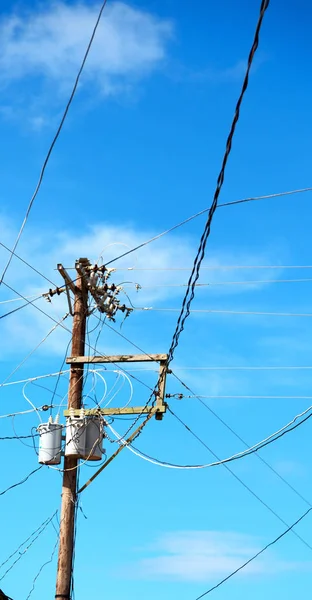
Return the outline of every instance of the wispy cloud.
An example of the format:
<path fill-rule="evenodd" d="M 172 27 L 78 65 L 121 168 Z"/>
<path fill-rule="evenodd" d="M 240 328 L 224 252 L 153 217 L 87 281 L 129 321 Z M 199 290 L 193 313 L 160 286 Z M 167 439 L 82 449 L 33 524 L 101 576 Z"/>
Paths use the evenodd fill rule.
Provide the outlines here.
<path fill-rule="evenodd" d="M 140 307 L 179 305 L 186 288 L 180 285 L 186 283 L 188 272 L 170 269 L 171 266 L 177 268 L 191 267 L 197 246 L 197 240 L 180 235 L 166 237 L 145 247 L 113 264 L 117 269 L 113 279 L 117 283 L 123 283 L 133 304 Z M 155 235 L 155 231 L 137 229 L 130 224 L 122 226 L 98 224 L 86 228 L 78 238 L 73 232 L 64 230 L 57 234 L 50 232 L 48 226 L 41 229 L 28 229 L 23 236 L 18 253 L 56 284 L 60 283 L 59 275 L 55 270 L 57 263 L 61 262 L 67 267 L 72 267 L 79 256 L 87 256 L 93 261 L 103 260 L 107 262 L 128 249 L 137 245 Z M 10 333 L 9 340 L 4 333 L 2 348 L 6 355 L 10 355 L 10 348 L 20 347 L 18 340 L 23 339 L 24 351 L 31 348 L 47 331 L 54 324 L 34 309 L 28 308 L 10 317 L 10 324 L 5 319 L 2 327 Z M 5 280 L 26 296 L 47 290 L 51 285 L 15 258 Z M 241 253 L 237 254 L 232 253 L 230 257 L 215 251 L 204 264 L 209 265 L 233 264 L 247 261 L 264 262 L 264 254 L 245 257 Z M 55 297 L 51 305 L 44 303 L 42 308 L 56 318 L 63 315 L 67 308 L 66 297 Z M 10 248 L 14 237 L 14 226 L 8 219 L 0 219 L 1 240 Z M 216 286 L 209 289 L 209 297 L 213 293 L 214 298 L 224 294 L 226 287 L 229 298 L 245 291 L 245 286 Z M 66 343 L 67 333 L 61 344 L 59 337 L 54 333 L 46 347 L 49 351 L 59 353 Z M 205 281 L 218 281 L 230 276 L 227 271 L 217 270 L 205 271 Z M 225 393 L 223 384 L 220 388 L 220 377 L 209 374 L 210 388 L 219 393 Z M 1 247 L 0 252 L 0 263 L 3 269 L 8 253 Z M 204 302 L 207 297 L 199 287 L 197 296 L 199 302 Z M 2 298 L 14 295 L 1 287 Z M 239 277 L 248 279 L 251 275 L 249 271 Z M 27 310 L 27 326 L 25 319 L 25 310 Z M 136 285 L 143 286 L 137 292 Z M 9 309 L 7 304 L 0 310 Z M 123 300 L 128 303 L 127 297 Z"/>
<path fill-rule="evenodd" d="M 73 82 L 87 45 L 99 11 L 99 3 L 85 1 L 70 3 L 57 1 L 34 6 L 23 13 L 16 10 L 0 19 L 0 82 L 2 90 L 11 88 L 12 84 L 23 83 L 23 93 L 28 95 L 28 109 L 31 104 L 34 112 L 40 110 L 41 104 L 40 98 L 53 86 L 53 101 L 63 94 Z M 173 23 L 147 11 L 138 9 L 123 2 L 109 2 L 105 10 L 93 44 L 81 82 L 82 87 L 91 86 L 91 97 L 96 90 L 100 95 L 105 96 L 127 93 L 135 83 L 161 66 L 167 56 L 167 45 L 173 34 Z M 44 116 L 39 113 L 35 118 L 34 127 L 41 127 Z M 2 114 L 8 113 L 10 105 L 4 98 L 2 104 Z M 49 104 L 52 100 L 50 95 Z"/>
<path fill-rule="evenodd" d="M 261 548 L 263 542 L 249 535 L 234 532 L 222 531 L 183 531 L 171 533 L 165 533 L 150 546 L 144 549 L 145 555 L 153 554 L 139 560 L 131 566 L 132 576 L 142 578 L 197 582 L 208 581 L 228 574 L 247 560 Z M 290 562 L 281 560 L 271 552 L 269 558 L 263 557 L 250 564 L 242 573 L 247 576 L 273 573 L 306 568 L 311 569 L 311 563 Z"/>

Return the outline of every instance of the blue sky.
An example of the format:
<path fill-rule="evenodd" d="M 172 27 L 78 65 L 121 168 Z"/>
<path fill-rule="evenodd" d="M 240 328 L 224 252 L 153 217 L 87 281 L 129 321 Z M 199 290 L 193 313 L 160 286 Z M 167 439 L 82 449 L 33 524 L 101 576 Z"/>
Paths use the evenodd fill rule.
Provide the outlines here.
<path fill-rule="evenodd" d="M 109 0 L 76 96 L 48 166 L 44 181 L 17 251 L 20 255 L 58 284 L 57 262 L 71 267 L 78 256 L 108 260 L 210 205 L 258 14 L 259 2 L 144 1 L 117 3 Z M 224 468 L 182 471 L 156 467 L 125 450 L 84 493 L 78 519 L 75 580 L 76 598 L 108 596 L 119 600 L 194 599 L 283 531 L 286 527 Z M 0 6 L 0 163 L 1 183 L 0 241 L 12 247 L 75 76 L 100 6 L 95 2 L 4 2 Z M 199 395 L 218 397 L 205 400 L 250 446 L 278 429 L 311 404 L 311 370 L 210 370 L 206 367 L 311 367 L 311 317 L 193 313 L 187 322 L 171 368 Z M 307 1 L 272 0 L 264 21 L 259 49 L 239 121 L 220 202 L 311 186 L 310 143 L 311 136 L 310 27 L 311 7 Z M 291 269 L 286 266 L 312 265 L 310 237 L 311 193 L 217 209 L 200 278 L 201 283 L 244 282 L 239 285 L 214 285 L 198 288 L 192 308 L 230 311 L 311 314 L 311 281 L 283 283 L 275 280 L 312 279 L 311 269 Z M 179 309 L 189 271 L 196 252 L 205 220 L 203 216 L 115 264 L 114 282 L 130 281 L 126 290 L 136 307 Z M 311 574 L 311 550 L 291 533 L 243 572 L 213 593 L 217 599 L 307 598 Z M 1 532 L 0 565 L 60 504 L 61 479 L 59 473 L 44 467 L 22 486 L 1 497 Z M 168 413 L 162 422 L 151 422 L 135 444 L 145 452 L 166 461 L 193 465 L 212 461 L 212 456 Z M 39 343 L 56 323 L 30 306 L 1 321 L 1 382 Z M 232 464 L 231 470 L 286 522 L 292 524 L 308 506 L 254 455 Z M 261 456 L 312 504 L 312 499 L 309 422 L 262 451 Z M 195 399 L 170 400 L 170 406 L 218 456 L 225 457 L 244 449 L 243 445 Z M 178 311 L 135 311 L 118 331 L 149 353 L 168 351 Z M 50 559 L 57 537 L 51 524 L 2 581 L 7 565 L 0 569 L 0 587 L 15 600 L 25 600 L 40 566 Z M 9 380 L 16 381 L 59 371 L 70 336 L 58 327 Z M 14 440 L 1 442 L 1 492 L 37 467 L 35 450 Z M 23 295 L 35 296 L 51 286 L 15 258 L 4 280 Z M 29 409 L 20 384 L 1 387 L 1 415 Z M 0 419 L 1 436 L 28 434 L 39 418 L 32 414 Z M 133 353 L 133 346 L 105 327 L 97 346 L 104 354 Z M 31 598 L 54 598 L 55 557 L 37 580 Z M 57 321 L 67 312 L 66 299 L 61 296 L 49 304 L 42 300 L 37 305 Z M 51 402 L 51 392 L 28 384 L 23 392 L 37 406 Z M 295 529 L 312 547 L 311 516 Z M 148 390 L 134 381 L 134 404 L 145 404 Z M 132 371 L 147 385 L 155 384 L 156 371 Z M 169 376 L 167 393 L 183 392 L 177 380 Z M 128 397 L 128 382 L 115 400 L 116 406 Z M 13 299 L 15 295 L 2 285 L 1 302 Z M 79 473 L 83 483 L 93 470 L 85 465 Z M 67 377 L 62 378 L 58 394 L 66 395 Z M 114 426 L 121 434 L 128 425 L 116 420 Z M 1 268 L 9 256 L 3 248 L 0 253 Z M 302 396 L 306 398 L 270 399 L 266 396 Z M 20 304 L 1 304 L 2 313 Z M 42 381 L 51 390 L 56 382 L 53 378 Z M 114 373 L 106 375 L 108 386 L 113 386 Z M 106 441 L 108 454 L 116 447 Z M 234 266 L 264 267 L 237 270 Z M 143 286 L 137 293 L 134 282 Z"/>

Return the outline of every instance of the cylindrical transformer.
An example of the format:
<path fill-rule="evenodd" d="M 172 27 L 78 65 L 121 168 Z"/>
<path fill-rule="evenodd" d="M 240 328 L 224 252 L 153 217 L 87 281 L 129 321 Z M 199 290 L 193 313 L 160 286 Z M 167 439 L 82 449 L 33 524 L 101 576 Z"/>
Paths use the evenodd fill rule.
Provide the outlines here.
<path fill-rule="evenodd" d="M 104 421 L 102 417 L 96 415 L 94 416 L 87 417 L 86 424 L 86 440 L 85 451 L 82 457 L 86 460 L 95 461 L 102 459 L 103 449 L 103 431 Z"/>
<path fill-rule="evenodd" d="M 37 430 L 40 436 L 38 460 L 40 464 L 55 465 L 59 464 L 61 462 L 62 440 L 62 425 L 58 423 L 53 423 L 52 420 L 47 423 L 42 423 L 38 426 Z"/>
<path fill-rule="evenodd" d="M 65 455 L 70 456 L 77 458 L 77 459 L 83 457 L 85 453 L 86 441 L 86 419 L 84 416 L 80 417 L 71 416 L 67 418 L 66 427 L 66 432 Z"/>

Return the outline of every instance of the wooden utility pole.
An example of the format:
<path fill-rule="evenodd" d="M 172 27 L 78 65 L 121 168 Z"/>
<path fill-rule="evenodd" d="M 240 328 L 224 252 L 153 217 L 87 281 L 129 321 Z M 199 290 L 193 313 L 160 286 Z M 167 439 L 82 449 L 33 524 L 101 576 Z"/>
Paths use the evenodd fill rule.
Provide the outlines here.
<path fill-rule="evenodd" d="M 97 406 L 95 410 L 83 408 L 86 431 L 88 431 L 88 422 L 92 424 L 95 418 L 100 419 L 103 425 L 103 417 L 116 414 L 133 415 L 147 415 L 146 419 L 125 442 L 129 445 L 140 432 L 147 421 L 154 415 L 157 420 L 161 420 L 166 411 L 165 394 L 165 387 L 168 359 L 166 354 L 121 355 L 107 356 L 85 356 L 86 323 L 88 316 L 88 298 L 92 296 L 95 307 L 109 319 L 113 320 L 119 310 L 128 317 L 132 309 L 120 304 L 117 296 L 122 289 L 114 284 L 110 285 L 107 282 L 112 271 L 103 266 L 91 265 L 89 259 L 81 258 L 76 263 L 77 278 L 73 281 L 62 265 L 58 263 L 58 270 L 64 281 L 69 305 L 69 311 L 73 319 L 71 356 L 66 358 L 66 363 L 70 365 L 70 376 L 68 396 L 68 407 L 64 412 L 67 422 L 81 416 L 84 368 L 85 364 L 140 362 L 150 361 L 159 363 L 159 381 L 149 401 L 143 406 L 117 408 Z M 60 527 L 59 550 L 55 599 L 71 600 L 76 509 L 77 509 L 77 471 L 80 456 L 84 456 L 82 449 L 69 449 L 69 441 L 65 448 Z M 95 478 L 120 452 L 126 446 L 122 445 L 82 487 L 79 491 L 84 490 Z M 59 288 L 49 291 L 48 297 L 60 292 Z M 102 442 L 103 433 L 99 431 L 98 438 L 94 443 Z M 70 291 L 74 297 L 74 310 L 72 306 Z M 91 457 L 89 448 L 87 461 Z"/>
<path fill-rule="evenodd" d="M 71 596 L 72 571 L 75 519 L 77 492 L 77 476 L 78 458 L 71 456 L 65 456 L 64 461 L 64 467 L 62 493 L 62 501 L 60 521 L 60 533 L 56 588 L 55 598 L 65 599 L 70 600 Z M 88 305 L 88 292 L 84 278 L 78 275 L 74 288 L 74 309 L 72 335 L 72 348 L 71 352 L 73 356 L 79 356 L 84 355 L 85 346 L 86 324 Z M 77 409 L 81 408 L 82 399 L 84 364 L 77 365 L 72 364 L 70 368 L 70 377 L 68 399 L 68 409 Z M 80 263 L 84 263 L 84 259 L 80 259 Z"/>

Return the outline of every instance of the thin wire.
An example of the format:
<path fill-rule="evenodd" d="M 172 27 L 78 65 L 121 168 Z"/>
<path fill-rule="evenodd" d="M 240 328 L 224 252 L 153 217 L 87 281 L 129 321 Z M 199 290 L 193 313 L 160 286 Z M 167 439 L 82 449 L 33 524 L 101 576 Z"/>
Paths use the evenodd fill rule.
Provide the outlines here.
<path fill-rule="evenodd" d="M 310 318 L 312 317 L 312 313 L 296 313 L 278 312 L 256 311 L 244 311 L 226 310 L 204 309 L 189 309 L 187 313 L 188 314 L 204 313 L 209 314 L 221 314 L 242 315 L 265 316 L 292 317 L 303 317 Z M 145 312 L 151 311 L 164 312 L 179 312 L 181 308 L 172 308 L 150 307 L 134 307 L 133 310 Z"/>
<path fill-rule="evenodd" d="M 293 396 L 278 395 L 280 396 L 274 395 L 215 395 L 196 395 L 170 394 L 169 397 L 174 397 L 179 400 L 183 398 L 190 399 L 196 398 L 197 399 L 257 399 L 300 399 L 311 400 L 312 396 L 298 396 L 291 395 Z"/>
<path fill-rule="evenodd" d="M 236 574 L 243 569 L 254 560 L 269 548 L 275 544 L 291 531 L 294 532 L 294 527 L 298 524 L 311 512 L 312 508 L 309 508 L 300 518 L 291 525 L 281 534 L 263 548 L 230 574 L 208 590 L 196 598 L 196 600 L 200 600 L 219 587 L 231 578 Z"/>
<path fill-rule="evenodd" d="M 140 244 L 128 251 L 118 256 L 106 263 L 106 266 L 132 253 L 170 233 L 175 230 L 193 220 L 206 213 L 211 209 L 206 208 L 189 217 L 179 223 L 155 236 L 144 242 Z M 308 187 L 300 189 L 283 192 L 255 197 L 251 197 L 230 202 L 218 204 L 218 208 L 249 202 L 279 197 L 312 191 L 312 187 Z M 130 268 L 119 270 L 165 270 L 167 269 L 148 269 Z"/>
<path fill-rule="evenodd" d="M 264 464 L 290 489 L 309 506 L 312 506 L 312 504 L 291 484 L 275 469 L 259 454 L 256 454 L 256 457 Z M 250 445 L 242 438 L 214 411 L 202 400 L 197 396 L 195 396 L 205 408 L 211 412 L 232 434 L 248 448 Z M 149 356 L 144 350 L 135 344 L 125 336 L 107 324 L 107 327 L 124 339 L 134 347 L 145 355 Z M 173 371 L 168 372 L 171 374 L 187 389 L 192 392 L 192 391 Z"/>
<path fill-rule="evenodd" d="M 12 250 L 8 247 L 2 242 L 0 242 L 0 245 L 5 249 L 12 255 L 10 256 L 15 256 L 15 257 L 26 265 L 36 273 L 42 277 L 48 282 L 52 284 L 53 286 L 57 287 L 55 283 L 48 278 L 44 274 L 34 267 L 24 259 L 17 254 L 16 254 L 14 250 Z"/>
<path fill-rule="evenodd" d="M 288 523 L 269 505 L 244 482 L 227 464 L 221 465 L 229 472 L 230 472 L 233 477 L 253 496 L 268 510 L 281 522 L 288 527 L 289 527 Z M 179 416 L 175 415 L 175 417 L 185 429 L 218 460 L 221 460 L 212 449 L 194 432 L 189 428 Z M 298 534 L 294 531 L 294 535 L 306 546 L 312 550 L 312 546 L 307 542 Z"/>
<path fill-rule="evenodd" d="M 55 323 L 59 325 L 66 331 L 72 335 L 72 331 L 70 329 L 63 325 L 47 313 L 34 304 L 30 301 L 28 301 L 30 305 L 31 304 L 40 312 Z M 130 377 L 135 380 L 142 384 L 143 386 L 152 391 L 153 391 L 152 388 L 138 378 L 133 375 L 129 374 Z M 13 288 L 10 285 L 3 281 L 2 283 L 12 291 L 25 300 L 27 299 L 21 294 Z M 114 361 L 109 360 L 109 364 L 115 365 L 118 369 L 124 371 L 128 375 L 128 371 L 122 367 L 118 366 L 117 363 L 113 362 Z M 89 346 L 93 351 L 95 349 L 94 348 L 88 344 L 85 345 Z M 102 354 L 105 358 L 109 358 L 108 356 L 103 353 Z M 1 383 L 0 386 L 1 388 Z"/>
<path fill-rule="evenodd" d="M 0 301 L 0 305 L 6 304 L 14 302 L 20 302 L 21 300 L 21 298 L 11 298 L 6 300 Z M 36 297 L 36 295 L 34 294 L 30 296 L 26 296 L 26 299 L 33 299 L 33 301 Z"/>
<path fill-rule="evenodd" d="M 257 280 L 235 281 L 223 281 L 204 283 L 196 283 L 194 287 L 211 287 L 215 286 L 236 285 L 258 285 L 262 284 L 285 283 L 295 283 L 312 282 L 312 278 L 300 278 L 298 279 L 281 279 Z M 143 285 L 140 284 L 140 289 L 168 288 L 181 288 L 187 287 L 187 282 L 182 284 L 165 284 Z M 132 285 L 137 285 L 134 281 Z"/>
<path fill-rule="evenodd" d="M 56 515 L 58 511 L 55 511 L 51 517 L 47 519 L 21 544 L 0 566 L 0 570 L 15 554 L 20 553 L 16 560 L 10 566 L 1 577 L 0 580 L 1 582 L 5 577 L 14 567 L 21 559 L 34 543 L 46 529 Z M 33 538 L 27 547 L 21 552 L 19 552 L 21 548 L 28 542 L 32 538 Z"/>
<path fill-rule="evenodd" d="M 46 561 L 40 568 L 35 577 L 33 581 L 32 587 L 26 598 L 26 600 L 29 600 L 30 596 L 31 596 L 33 591 L 34 591 L 36 582 L 41 573 L 45 566 L 46 566 L 52 562 L 58 545 L 59 540 L 59 536 L 58 536 L 51 555 L 49 560 Z"/>
<path fill-rule="evenodd" d="M 0 286 L 12 261 L 13 255 L 16 249 L 26 224 L 35 199 L 39 191 L 49 159 L 58 138 L 60 134 L 78 86 L 79 81 L 93 42 L 100 20 L 106 4 L 107 0 L 104 1 L 101 7 L 86 50 L 82 62 L 75 80 L 74 85 L 62 117 L 43 164 L 37 185 L 27 208 L 25 216 L 13 247 L 12 252 L 4 269 L 0 281 Z"/>
<path fill-rule="evenodd" d="M 48 333 L 39 343 L 13 370 L 4 380 L 0 385 L 0 388 L 5 386 L 10 378 L 12 377 L 12 375 L 16 373 L 22 366 L 36 351 L 47 339 L 56 328 L 68 317 L 69 313 L 66 313 L 59 322 L 56 322 L 56 323 Z"/>
<path fill-rule="evenodd" d="M 26 300 L 28 301 L 24 304 L 8 312 L 1 315 L 0 316 L 0 320 L 12 314 L 13 314 L 26 307 L 29 306 L 29 300 Z M 39 300 L 42 296 L 41 295 L 35 298 L 30 302 L 33 303 Z"/>
<path fill-rule="evenodd" d="M 312 265 L 215 265 L 213 266 L 201 266 L 201 270 L 216 270 L 249 269 L 311 269 Z M 192 267 L 152 267 L 146 268 L 132 267 L 116 268 L 115 271 L 190 271 Z M 71 267 L 68 267 L 67 270 L 71 269 Z"/>
<path fill-rule="evenodd" d="M 195 470 L 209 468 L 218 466 L 241 459 L 252 454 L 256 453 L 261 449 L 277 440 L 301 425 L 307 420 L 312 417 L 312 413 L 311 413 L 301 421 L 292 427 L 289 427 L 289 424 L 284 427 L 264 440 L 251 447 L 246 450 L 226 458 L 211 463 L 191 465 L 183 465 L 161 460 L 150 456 L 142 451 L 136 448 L 132 444 L 128 446 L 128 449 L 153 464 L 167 468 L 186 470 Z M 115 435 L 121 440 L 121 436 L 113 429 L 111 425 L 107 425 Z M 169 412 L 177 419 L 177 415 L 168 407 Z M 299 416 L 298 416 L 291 422 L 294 422 Z M 312 407 L 308 408 L 311 412 Z"/>
<path fill-rule="evenodd" d="M 309 506 L 312 506 L 309 500 L 308 500 L 285 478 L 267 461 L 259 454 L 257 453 L 254 455 L 279 478 L 290 489 Z M 250 446 L 245 439 L 240 436 L 227 422 L 222 419 L 218 413 L 214 410 L 203 400 L 198 397 L 198 401 L 225 427 L 247 448 Z M 184 382 L 173 372 L 170 373 L 189 391 L 193 394 L 193 390 Z"/>
<path fill-rule="evenodd" d="M 43 466 L 44 465 L 41 465 L 35 469 L 28 474 L 25 478 L 18 482 L 10 486 L 1 492 L 0 491 L 0 496 L 2 496 L 8 492 L 9 491 L 21 485 L 27 481 L 31 476 L 40 470 Z"/>

